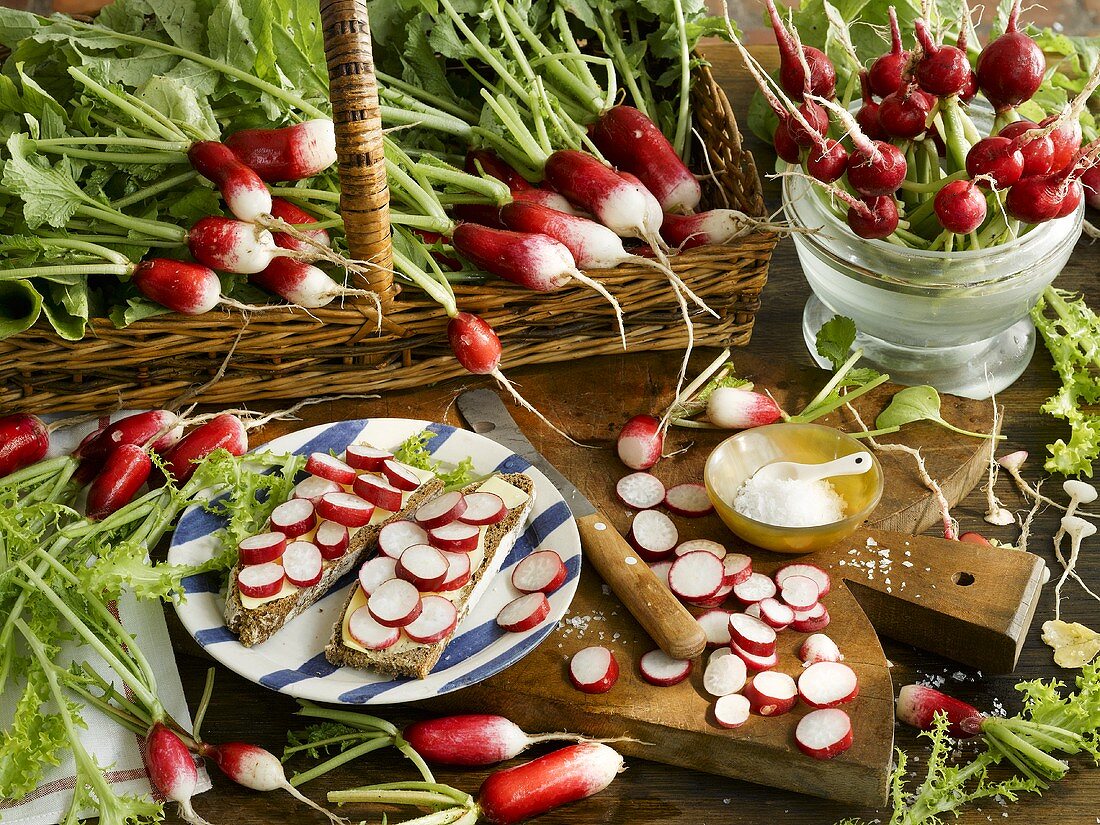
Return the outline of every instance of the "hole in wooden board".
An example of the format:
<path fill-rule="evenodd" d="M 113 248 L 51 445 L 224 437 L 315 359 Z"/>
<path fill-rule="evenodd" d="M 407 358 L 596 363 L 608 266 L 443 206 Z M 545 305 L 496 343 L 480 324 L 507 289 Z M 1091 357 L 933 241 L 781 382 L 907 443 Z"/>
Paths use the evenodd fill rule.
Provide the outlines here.
<path fill-rule="evenodd" d="M 953 576 L 953 580 L 956 585 L 964 587 L 972 585 L 975 581 L 974 575 L 968 572 L 958 572 Z"/>

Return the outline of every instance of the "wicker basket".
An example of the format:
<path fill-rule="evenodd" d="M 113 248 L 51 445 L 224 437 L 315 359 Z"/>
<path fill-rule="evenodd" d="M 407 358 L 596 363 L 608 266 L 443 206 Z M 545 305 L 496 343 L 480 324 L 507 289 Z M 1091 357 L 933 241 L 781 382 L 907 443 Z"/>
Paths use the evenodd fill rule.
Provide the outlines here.
<path fill-rule="evenodd" d="M 372 392 L 425 385 L 464 373 L 449 351 L 445 331 L 447 318 L 438 305 L 412 289 L 399 293 L 388 271 L 371 272 L 371 285 L 384 299 L 385 321 L 380 335 L 372 302 L 358 299 L 308 314 L 290 309 L 254 314 L 242 328 L 241 315 L 214 311 L 198 317 L 167 315 L 143 320 L 124 330 L 98 318 L 83 341 L 63 342 L 45 323 L 0 342 L 0 410 L 51 411 L 155 407 L 212 377 L 236 341 L 236 348 L 226 374 L 195 400 L 221 405 L 340 392 Z M 381 128 L 364 0 L 322 0 L 321 9 L 338 147 L 342 213 L 352 256 L 389 265 L 388 201 L 381 144 Z M 622 351 L 610 307 L 586 288 L 572 285 L 547 296 L 498 282 L 480 286 L 455 286 L 459 307 L 484 316 L 502 338 L 504 367 L 561 361 Z M 727 245 L 696 248 L 673 258 L 674 269 L 721 317 L 695 315 L 697 345 L 743 345 L 748 343 L 776 236 L 762 231 Z M 693 91 L 696 125 L 705 142 L 715 176 L 704 185 L 704 205 L 735 208 L 757 217 L 765 215 L 760 183 L 751 155 L 744 149 L 730 105 L 706 66 L 697 70 Z M 625 314 L 630 349 L 665 350 L 683 347 L 687 338 L 666 279 L 651 268 L 630 265 L 594 273 L 619 299 Z"/>

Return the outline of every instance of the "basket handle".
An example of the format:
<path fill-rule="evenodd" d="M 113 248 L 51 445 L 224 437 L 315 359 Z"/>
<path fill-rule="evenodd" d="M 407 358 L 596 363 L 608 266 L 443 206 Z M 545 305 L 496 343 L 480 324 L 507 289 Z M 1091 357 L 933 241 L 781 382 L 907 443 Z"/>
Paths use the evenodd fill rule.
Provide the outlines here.
<path fill-rule="evenodd" d="M 365 276 L 370 288 L 378 294 L 386 310 L 398 292 L 393 280 L 389 198 L 384 154 L 382 125 L 366 0 L 319 0 L 334 122 L 341 194 L 340 204 L 349 250 L 353 258 L 368 261 L 375 265 Z"/>

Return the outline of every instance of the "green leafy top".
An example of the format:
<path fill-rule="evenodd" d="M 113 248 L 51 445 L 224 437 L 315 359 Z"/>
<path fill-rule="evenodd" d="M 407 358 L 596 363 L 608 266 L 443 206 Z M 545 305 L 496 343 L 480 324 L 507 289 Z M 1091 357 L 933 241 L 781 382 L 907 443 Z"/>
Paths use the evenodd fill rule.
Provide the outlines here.
<path fill-rule="evenodd" d="M 923 420 L 930 421 L 954 432 L 978 438 L 988 439 L 992 438 L 1001 439 L 1005 436 L 992 433 L 979 433 L 960 428 L 944 420 L 941 415 L 941 400 L 937 391 L 931 386 L 907 387 L 894 395 L 889 406 L 877 417 L 876 426 L 880 428 L 897 427 Z"/>
<path fill-rule="evenodd" d="M 472 457 L 466 457 L 453 467 L 447 470 L 440 462 L 433 461 L 426 445 L 436 435 L 428 430 L 424 430 L 407 438 L 395 451 L 395 459 L 410 466 L 435 473 L 448 490 L 464 487 L 474 480 L 473 463 Z"/>

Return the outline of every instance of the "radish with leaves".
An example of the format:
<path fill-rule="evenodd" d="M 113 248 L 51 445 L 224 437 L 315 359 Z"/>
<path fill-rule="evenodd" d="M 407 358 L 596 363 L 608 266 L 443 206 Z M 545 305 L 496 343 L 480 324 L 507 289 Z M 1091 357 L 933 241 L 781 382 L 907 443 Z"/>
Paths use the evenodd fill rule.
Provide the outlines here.
<path fill-rule="evenodd" d="M 1046 67 L 1046 62 L 1042 50 L 1032 38 L 1019 30 L 1020 0 L 1014 0 L 1004 33 L 986 45 L 979 55 L 976 67 L 977 81 L 980 89 L 999 112 L 1013 108 L 1030 99 L 1042 84 Z"/>
<path fill-rule="evenodd" d="M 227 145 L 214 141 L 199 141 L 192 144 L 187 156 L 196 171 L 217 185 L 230 212 L 242 221 L 254 222 L 272 214 L 272 197 L 262 178 L 248 165 L 240 160 Z"/>
<path fill-rule="evenodd" d="M 958 94 L 965 89 L 970 79 L 971 70 L 965 51 L 955 46 L 935 43 L 925 20 L 917 19 L 914 24 L 917 39 L 922 49 L 922 54 L 917 62 L 914 73 L 917 82 L 923 90 L 935 96 L 946 97 Z"/>
<path fill-rule="evenodd" d="M 811 94 L 821 97 L 831 98 L 835 92 L 836 84 L 836 71 L 828 57 L 817 48 L 802 46 L 800 55 L 798 44 L 790 32 L 785 27 L 773 0 L 765 0 L 780 54 L 780 82 L 783 88 L 793 99 L 801 101 L 807 87 Z M 807 78 L 807 65 L 810 73 Z"/>
<path fill-rule="evenodd" d="M 156 722 L 148 732 L 145 742 L 145 759 L 150 781 L 167 799 L 179 804 L 181 818 L 193 825 L 210 825 L 195 812 L 191 804 L 191 799 L 196 790 L 198 779 L 197 768 L 190 752 L 181 739 L 162 722 Z"/>
<path fill-rule="evenodd" d="M 210 311 L 220 304 L 248 310 L 255 308 L 224 298 L 221 294 L 221 282 L 213 270 L 203 265 L 162 258 L 153 258 L 142 261 L 133 270 L 132 281 L 141 294 L 153 301 L 182 314 L 199 315 Z"/>
<path fill-rule="evenodd" d="M 471 714 L 444 717 L 416 722 L 407 726 L 402 732 L 402 737 L 427 761 L 435 764 L 465 766 L 485 766 L 512 759 L 536 744 L 551 741 L 587 742 L 582 736 L 565 732 L 538 734 L 526 734 L 520 727 L 503 716 L 486 714 Z"/>
<path fill-rule="evenodd" d="M 239 130 L 225 138 L 225 144 L 240 161 L 255 172 L 261 179 L 268 182 L 304 180 L 319 174 L 334 164 L 337 159 L 334 125 L 331 120 L 319 118 L 280 128 L 260 128 Z"/>
<path fill-rule="evenodd" d="M 884 98 L 901 90 L 903 71 L 911 56 L 903 47 L 900 28 L 895 8 L 890 5 L 889 12 L 891 39 L 891 51 L 877 58 L 872 64 L 868 72 L 867 79 L 870 92 Z"/>

